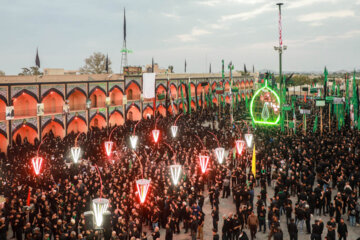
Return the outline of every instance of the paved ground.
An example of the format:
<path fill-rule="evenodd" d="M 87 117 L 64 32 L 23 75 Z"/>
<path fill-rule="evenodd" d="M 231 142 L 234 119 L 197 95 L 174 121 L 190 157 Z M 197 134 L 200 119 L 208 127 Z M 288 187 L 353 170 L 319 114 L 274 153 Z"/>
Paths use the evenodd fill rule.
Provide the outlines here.
<path fill-rule="evenodd" d="M 211 206 L 209 202 L 209 198 L 206 197 L 203 209 L 204 213 L 206 214 L 205 218 L 204 233 L 204 240 L 212 240 L 212 227 Z M 222 216 L 230 213 L 235 211 L 235 205 L 233 202 L 231 197 L 225 199 L 220 198 L 220 202 L 219 207 L 220 212 L 219 230 L 219 234 L 221 238 L 221 231 L 223 224 Z M 348 227 L 349 234 L 347 240 L 356 240 L 360 235 L 360 227 L 350 227 L 349 222 L 345 221 Z M 284 233 L 284 240 L 290 239 L 287 231 L 286 220 L 284 214 L 281 218 L 281 228 Z M 181 234 L 175 234 L 173 240 L 187 240 L 191 239 L 189 234 L 184 234 L 184 230 L 181 228 Z M 330 220 L 328 215 L 326 216 L 313 216 L 311 225 L 313 224 L 315 219 L 321 218 L 326 226 L 326 222 Z M 268 239 L 268 234 L 269 232 L 267 228 L 266 233 L 258 232 L 257 235 L 257 239 Z M 306 229 L 305 232 L 299 232 L 298 239 L 301 240 L 310 239 L 310 235 L 306 234 Z M 268 195 L 272 197 L 274 193 L 271 187 L 266 190 L 268 190 Z M 161 228 L 161 239 L 165 239 L 165 230 Z M 322 240 L 326 235 L 328 229 L 324 229 Z M 259 193 L 260 189 L 256 187 L 255 192 L 255 196 Z M 245 230 L 250 238 L 250 233 L 248 229 Z M 294 198 L 291 199 L 295 202 L 297 200 Z M 306 228 L 304 223 L 304 230 Z M 183 224 L 179 225 L 183 227 Z"/>

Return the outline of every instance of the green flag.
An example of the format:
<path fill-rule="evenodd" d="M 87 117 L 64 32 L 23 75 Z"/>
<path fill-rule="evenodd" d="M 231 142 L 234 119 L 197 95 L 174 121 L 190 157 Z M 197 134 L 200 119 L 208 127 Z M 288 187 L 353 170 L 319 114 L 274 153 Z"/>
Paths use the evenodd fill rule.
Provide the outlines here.
<path fill-rule="evenodd" d="M 318 116 L 316 115 L 314 122 L 313 131 L 313 133 L 315 133 L 317 129 L 318 120 Z"/>
<path fill-rule="evenodd" d="M 352 100 L 354 116 L 354 120 L 358 119 L 358 100 L 356 84 L 355 73 L 355 72 L 354 70 L 353 77 L 353 89 Z"/>
<path fill-rule="evenodd" d="M 186 114 L 186 108 L 184 100 L 183 87 L 182 83 L 181 85 L 180 83 L 181 93 L 182 102 L 183 110 L 184 114 Z"/>
<path fill-rule="evenodd" d="M 249 110 L 248 101 L 247 95 L 245 92 L 245 100 L 246 110 L 248 111 Z"/>
<path fill-rule="evenodd" d="M 327 68 L 325 66 L 324 73 L 324 94 L 325 98 L 327 95 L 327 88 L 328 74 Z"/>
<path fill-rule="evenodd" d="M 191 84 L 189 80 L 188 86 L 188 90 L 189 102 L 189 106 L 188 111 L 191 116 L 192 107 L 191 109 L 191 106 L 192 101 L 191 90 Z"/>
<path fill-rule="evenodd" d="M 345 98 L 346 102 L 346 105 L 345 110 L 347 114 L 350 114 L 349 109 L 350 111 L 349 100 L 349 78 L 346 78 L 346 98 L 345 96 L 346 100 Z"/>
<path fill-rule="evenodd" d="M 335 95 L 336 94 L 335 89 L 335 84 L 336 86 L 335 79 L 332 84 L 332 95 Z"/>

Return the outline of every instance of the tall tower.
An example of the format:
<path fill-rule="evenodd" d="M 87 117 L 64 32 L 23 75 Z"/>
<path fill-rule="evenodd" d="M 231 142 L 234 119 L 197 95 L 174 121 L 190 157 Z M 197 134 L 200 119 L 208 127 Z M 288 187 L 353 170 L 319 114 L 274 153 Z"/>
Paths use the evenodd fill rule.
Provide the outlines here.
<path fill-rule="evenodd" d="M 123 67 L 128 66 L 128 61 L 127 54 L 132 52 L 131 50 L 127 49 L 126 40 L 126 20 L 125 7 L 124 9 L 124 14 L 123 31 L 123 46 L 121 50 L 122 57 L 121 58 L 121 65 L 120 72 L 123 72 Z"/>

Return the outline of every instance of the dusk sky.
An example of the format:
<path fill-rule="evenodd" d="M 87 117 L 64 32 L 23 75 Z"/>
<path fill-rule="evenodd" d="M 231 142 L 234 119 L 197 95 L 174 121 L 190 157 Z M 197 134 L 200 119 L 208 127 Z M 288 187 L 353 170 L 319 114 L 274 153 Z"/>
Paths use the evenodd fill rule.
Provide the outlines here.
<path fill-rule="evenodd" d="M 2 31 L 0 43 L 0 69 L 9 75 L 19 74 L 22 67 L 29 67 L 35 65 L 36 48 L 38 47 L 42 68 L 64 68 L 68 70 L 74 70 L 84 65 L 84 59 L 94 52 L 108 53 L 112 63 L 113 72 L 120 72 L 122 40 L 123 8 L 127 10 L 127 45 L 133 52 L 128 56 L 129 64 L 141 66 L 151 63 L 152 56 L 161 67 L 174 66 L 174 71 L 179 73 L 184 71 L 184 59 L 187 59 L 188 72 L 208 72 L 210 61 L 214 72 L 220 72 L 222 58 L 227 64 L 231 59 L 236 69 L 242 70 L 245 63 L 250 70 L 254 64 L 256 69 L 278 70 L 278 55 L 273 46 L 278 45 L 278 9 L 275 1 L 265 0 L 142 0 L 123 1 L 114 0 L 3 0 L 0 9 L 0 27 Z M 283 13 L 283 43 L 289 47 L 284 54 L 283 71 L 322 71 L 325 65 L 331 71 L 360 69 L 360 0 L 284 0 Z"/>

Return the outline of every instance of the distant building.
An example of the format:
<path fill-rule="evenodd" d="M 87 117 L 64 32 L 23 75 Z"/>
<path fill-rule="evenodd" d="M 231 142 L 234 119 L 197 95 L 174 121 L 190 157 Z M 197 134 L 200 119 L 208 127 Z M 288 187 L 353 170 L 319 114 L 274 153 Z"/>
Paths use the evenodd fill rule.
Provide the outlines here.
<path fill-rule="evenodd" d="M 79 71 L 77 70 L 65 70 L 62 68 L 46 68 L 42 71 L 44 71 L 44 75 L 75 75 L 79 73 Z"/>

